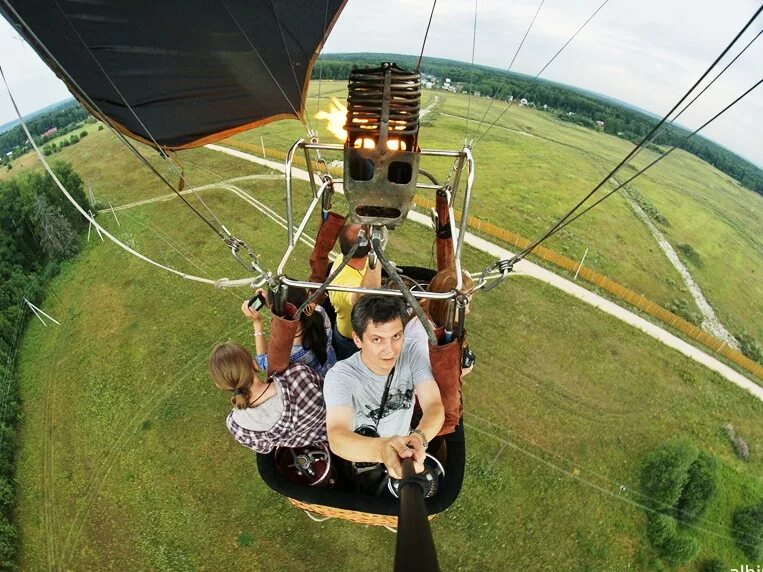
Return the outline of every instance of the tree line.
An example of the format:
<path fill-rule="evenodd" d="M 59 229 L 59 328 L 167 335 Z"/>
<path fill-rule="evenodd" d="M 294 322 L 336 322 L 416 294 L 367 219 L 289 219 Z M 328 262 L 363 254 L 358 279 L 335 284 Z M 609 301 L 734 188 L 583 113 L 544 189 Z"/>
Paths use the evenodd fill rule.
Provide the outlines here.
<path fill-rule="evenodd" d="M 423 58 L 420 72 L 438 78 L 440 85 L 446 77 L 451 79 L 451 84 L 461 83 L 466 91 L 506 101 L 510 98 L 517 101 L 523 98 L 538 108 L 555 114 L 559 119 L 592 128 L 598 127 L 606 133 L 637 143 L 657 124 L 658 119 L 635 109 L 572 87 L 497 69 L 437 58 Z M 663 129 L 649 148 L 664 153 L 664 147 L 676 146 L 704 160 L 751 190 L 763 195 L 763 170 L 725 148 L 698 135 L 685 142 L 681 141 L 691 132 L 675 124 Z M 313 69 L 312 78 L 346 80 L 354 67 L 376 67 L 383 61 L 395 62 L 403 68 L 414 69 L 417 56 L 360 53 L 362 54 L 330 54 L 320 57 Z M 596 121 L 603 122 L 603 126 L 597 126 Z"/>
<path fill-rule="evenodd" d="M 29 307 L 24 303 L 25 298 L 37 306 L 42 305 L 46 285 L 59 270 L 61 264 L 79 252 L 83 234 L 88 223 L 69 202 L 45 172 L 25 172 L 10 180 L 0 181 L 0 281 L 4 286 L 0 291 L 0 389 L 0 569 L 15 569 L 16 555 L 18 547 L 18 531 L 13 519 L 16 496 L 14 483 L 15 471 L 16 440 L 20 408 L 18 386 L 14 365 L 17 349 L 26 325 L 33 315 Z M 81 179 L 68 163 L 59 162 L 52 167 L 60 180 L 82 207 L 88 207 Z"/>
<path fill-rule="evenodd" d="M 51 111 L 40 113 L 31 118 L 24 119 L 36 144 L 41 146 L 51 139 L 56 138 L 82 127 L 86 123 L 94 123 L 95 119 L 76 101 L 67 101 Z M 0 134 L 0 165 L 11 165 L 11 160 L 20 156 L 32 149 L 26 135 L 21 126 L 18 125 Z M 47 132 L 56 127 L 56 132 L 46 137 L 42 135 Z M 8 158 L 8 153 L 13 154 Z"/>

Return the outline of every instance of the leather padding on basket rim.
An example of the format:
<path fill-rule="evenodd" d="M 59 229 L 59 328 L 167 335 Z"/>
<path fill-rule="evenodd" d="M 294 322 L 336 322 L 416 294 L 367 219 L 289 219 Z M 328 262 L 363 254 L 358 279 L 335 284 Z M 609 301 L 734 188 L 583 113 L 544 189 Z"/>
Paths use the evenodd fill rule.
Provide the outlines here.
<path fill-rule="evenodd" d="M 287 316 L 294 316 L 296 313 L 296 309 L 292 303 L 285 303 L 286 316 L 283 317 L 272 314 L 270 339 L 268 345 L 268 376 L 284 371 L 289 365 L 294 338 L 299 325 L 299 319 L 291 319 Z"/>
<path fill-rule="evenodd" d="M 436 382 L 439 388 L 445 414 L 445 419 L 442 427 L 438 435 L 445 435 L 453 432 L 458 424 L 463 414 L 461 375 L 461 357 L 462 345 L 460 340 L 455 340 L 447 344 L 438 346 L 429 346 L 429 352 L 432 371 Z"/>

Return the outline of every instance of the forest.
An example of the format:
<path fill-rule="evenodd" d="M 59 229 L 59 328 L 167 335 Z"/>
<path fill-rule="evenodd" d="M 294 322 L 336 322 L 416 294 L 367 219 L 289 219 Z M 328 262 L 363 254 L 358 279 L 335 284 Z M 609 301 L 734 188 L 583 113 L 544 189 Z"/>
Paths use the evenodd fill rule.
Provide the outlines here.
<path fill-rule="evenodd" d="M 461 83 L 465 92 L 470 92 L 506 101 L 525 99 L 538 109 L 553 113 L 561 120 L 595 128 L 597 120 L 603 122 L 603 131 L 637 144 L 657 124 L 658 118 L 573 87 L 493 68 L 444 59 L 424 57 L 422 61 L 421 73 L 436 77 L 440 86 L 446 77 L 451 80 L 451 85 Z M 682 141 L 691 132 L 675 124 L 662 129 L 648 147 L 664 153 L 670 147 L 676 146 L 704 160 L 751 190 L 763 195 L 763 170 L 725 148 L 699 135 Z M 313 69 L 312 78 L 345 80 L 354 67 L 377 67 L 380 62 L 389 61 L 408 69 L 415 68 L 417 57 L 408 55 L 359 53 L 355 54 L 329 54 L 320 57 Z"/>
<path fill-rule="evenodd" d="M 57 137 L 79 128 L 86 122 L 93 122 L 94 118 L 76 101 L 70 100 L 61 103 L 57 108 L 37 114 L 24 120 L 33 136 L 36 144 L 43 145 L 50 139 Z M 17 125 L 0 134 L 0 165 L 10 165 L 13 159 L 31 150 L 31 146 L 21 126 Z M 49 137 L 41 136 L 52 128 L 56 128 L 56 132 Z M 12 157 L 8 157 L 7 153 L 12 153 Z"/>
<path fill-rule="evenodd" d="M 18 533 L 12 518 L 15 506 L 14 465 L 16 446 L 16 431 L 19 419 L 18 389 L 14 369 L 16 351 L 26 325 L 33 315 L 25 300 L 40 306 L 47 283 L 59 270 L 62 263 L 76 255 L 80 248 L 82 234 L 87 228 L 88 223 L 67 200 L 47 174 L 39 171 L 24 173 L 14 178 L 0 182 L 0 282 L 4 285 L 0 292 L 0 424 L 0 569 L 12 569 L 18 542 Z M 55 173 L 81 206 L 88 208 L 81 179 L 69 164 L 59 162 L 54 167 Z"/>

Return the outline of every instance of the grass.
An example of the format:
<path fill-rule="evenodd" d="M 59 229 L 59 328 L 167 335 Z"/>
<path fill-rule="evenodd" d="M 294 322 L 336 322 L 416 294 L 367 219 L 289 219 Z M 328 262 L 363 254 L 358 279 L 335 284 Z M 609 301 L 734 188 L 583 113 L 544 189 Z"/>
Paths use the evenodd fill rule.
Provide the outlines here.
<path fill-rule="evenodd" d="M 337 521 L 314 524 L 261 483 L 251 453 L 231 440 L 223 424 L 228 398 L 213 387 L 205 372 L 205 359 L 214 342 L 230 337 L 248 342 L 248 330 L 237 309 L 249 290 L 220 291 L 163 273 L 94 238 L 81 255 L 56 278 L 42 307 L 62 323 L 61 328 L 32 323 L 21 347 L 19 363 L 24 408 L 18 478 L 23 569 L 85 569 L 216 570 L 239 566 L 243 558 L 252 569 L 333 568 L 367 570 L 390 566 L 395 538 L 388 532 Z M 492 292 L 475 298 L 469 337 L 479 361 L 465 388 L 468 449 L 466 482 L 457 504 L 432 522 L 443 570 L 536 569 L 561 565 L 582 571 L 657 567 L 646 542 L 637 484 L 641 458 L 658 443 L 672 436 L 687 437 L 720 460 L 722 487 L 700 526 L 721 535 L 697 532 L 703 546 L 699 558 L 719 557 L 734 563 L 743 557 L 727 536 L 731 511 L 763 493 L 763 405 L 722 378 L 615 319 L 529 278 L 514 277 Z M 478 160 L 476 214 L 527 234 L 545 225 L 573 194 L 558 191 L 565 179 L 578 192 L 597 168 L 580 160 L 587 153 L 613 160 L 625 142 L 596 140 L 603 135 L 556 124 L 542 113 L 517 110 L 511 125 L 560 142 L 539 144 L 525 135 L 511 135 L 516 146 L 499 144 L 509 136 L 492 132 L 477 148 L 490 144 L 500 158 Z M 212 278 L 244 276 L 218 238 L 175 199 L 119 212 L 120 227 L 110 215 L 101 216 L 102 225 L 161 262 Z M 71 161 L 101 200 L 116 205 L 169 193 L 100 131 L 54 156 Z M 596 262 L 618 272 L 659 263 L 624 202 L 589 219 L 617 233 L 588 230 L 608 255 Z M 239 236 L 255 247 L 268 267 L 275 267 L 285 246 L 284 230 L 224 190 L 201 191 L 205 203 Z M 198 186 L 215 180 L 216 173 L 232 176 L 267 173 L 266 169 L 203 149 L 180 154 L 190 180 Z M 389 252 L 397 262 L 430 264 L 431 238 L 422 227 L 406 225 L 393 234 Z M 302 131 L 297 122 L 285 122 L 237 137 L 249 141 L 284 148 Z M 256 178 L 236 184 L 279 212 L 283 211 L 282 182 Z M 464 124 L 443 115 L 434 117 L 428 146 L 455 146 Z M 731 422 L 753 452 L 748 463 L 737 460 L 720 426 Z M 681 222 L 649 189 L 638 190 L 667 217 L 680 236 Z M 308 250 L 301 245 L 286 272 L 304 277 Z M 734 209 L 723 215 L 753 237 L 754 225 Z M 489 259 L 466 247 L 467 268 L 481 269 Z M 698 251 L 706 267 L 712 263 L 698 240 L 680 239 Z M 448 95 L 438 109 L 460 106 L 466 99 Z M 305 209 L 306 184 L 298 184 L 297 208 Z M 168 165 L 144 150 L 157 167 L 172 173 Z M 646 270 L 641 275 L 646 294 L 653 287 Z M 619 247 L 611 237 L 619 232 L 630 243 Z M 542 164 L 557 159 L 562 176 Z M 569 241 L 587 236 L 571 225 Z M 689 213 L 701 200 L 688 193 Z M 728 202 L 748 198 L 740 189 Z M 536 215 L 521 215 L 528 201 Z M 549 153 L 548 146 L 567 149 L 564 154 Z M 519 188 L 533 201 L 515 199 Z"/>
<path fill-rule="evenodd" d="M 245 288 L 232 293 L 183 281 L 153 269 L 106 244 L 94 241 L 55 281 L 43 308 L 62 322 L 60 329 L 32 324 L 22 346 L 19 366 L 25 407 L 19 468 L 20 500 L 18 515 L 23 535 L 22 569 L 40 569 L 55 564 L 68 569 L 214 570 L 235 567 L 244 557 L 252 569 L 322 567 L 376 569 L 390 564 L 395 538 L 388 532 L 337 521 L 316 525 L 261 484 L 250 452 L 231 441 L 223 423 L 228 401 L 207 379 L 204 361 L 213 342 L 231 337 L 248 341 L 248 327 L 238 316 L 238 301 L 247 295 Z M 643 538 L 643 512 L 633 505 L 640 459 L 653 445 L 674 434 L 689 437 L 723 461 L 724 490 L 706 518 L 723 524 L 742 499 L 763 495 L 763 461 L 757 454 L 746 464 L 736 460 L 719 426 L 730 421 L 757 452 L 763 444 L 763 406 L 741 390 L 659 343 L 551 288 L 524 278 L 516 278 L 474 302 L 470 340 L 480 360 L 465 389 L 468 448 L 466 483 L 458 503 L 432 523 L 443 570 L 532 569 L 564 561 L 571 569 L 613 569 L 633 565 L 648 567 L 652 557 Z M 120 212 L 121 228 L 108 216 L 103 221 L 110 230 L 138 236 L 148 252 L 164 252 L 170 263 L 191 264 L 144 227 L 153 220 L 210 276 L 226 275 L 235 269 L 209 232 L 189 224 L 177 199 Z M 237 228 L 247 229 L 246 239 L 259 247 L 266 264 L 274 265 L 283 246 L 282 229 L 260 216 L 251 226 L 252 213 L 221 190 L 204 194 L 208 205 Z M 422 227 L 404 226 L 392 236 L 391 252 L 394 259 L 428 264 L 430 242 Z M 279 184 L 260 180 L 242 183 L 273 208 L 283 201 Z M 732 542 L 702 534 L 703 554 L 739 559 Z M 294 274 L 304 275 L 307 249 L 299 247 Z M 468 267 L 484 266 L 486 258 L 467 248 Z"/>

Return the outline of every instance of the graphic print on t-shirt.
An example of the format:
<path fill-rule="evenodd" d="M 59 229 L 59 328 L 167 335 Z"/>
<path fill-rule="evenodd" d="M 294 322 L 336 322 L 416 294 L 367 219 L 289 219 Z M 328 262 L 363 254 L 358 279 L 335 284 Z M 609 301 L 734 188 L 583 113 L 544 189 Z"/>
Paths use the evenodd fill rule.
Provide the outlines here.
<path fill-rule="evenodd" d="M 400 409 L 408 409 L 411 407 L 413 398 L 413 389 L 411 388 L 404 391 L 390 391 L 381 419 Z M 380 408 L 373 408 L 367 404 L 366 409 L 366 416 L 376 421 L 379 418 Z"/>

